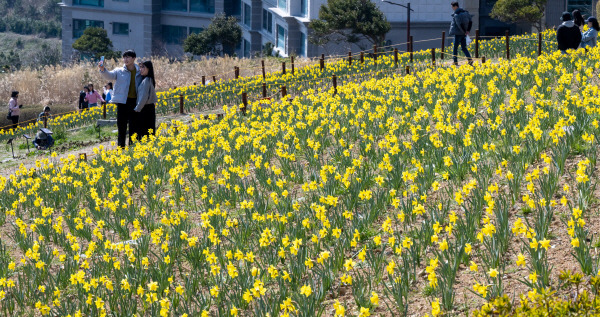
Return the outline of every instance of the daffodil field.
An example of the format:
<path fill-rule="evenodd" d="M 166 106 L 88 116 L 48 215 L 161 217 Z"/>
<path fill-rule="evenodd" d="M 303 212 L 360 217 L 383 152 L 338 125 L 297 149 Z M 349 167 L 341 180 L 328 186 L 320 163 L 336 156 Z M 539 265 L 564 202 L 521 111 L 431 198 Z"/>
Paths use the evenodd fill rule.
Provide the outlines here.
<path fill-rule="evenodd" d="M 242 93 L 247 93 L 250 101 L 262 98 L 263 83 L 265 85 L 267 97 L 278 98 L 282 86 L 286 86 L 288 94 L 300 94 L 306 91 L 319 92 L 332 88 L 332 76 L 336 75 L 341 83 L 359 81 L 383 74 L 389 75 L 408 66 L 413 72 L 431 67 L 431 55 L 429 51 L 418 51 L 411 54 L 400 50 L 397 64 L 394 59 L 393 49 L 396 45 L 378 49 L 378 58 L 372 58 L 373 50 L 364 51 L 365 56 L 364 61 L 360 63 L 360 52 L 352 54 L 352 61 L 348 62 L 347 56 L 334 56 L 325 61 L 321 70 L 319 63 L 296 69 L 293 73 L 289 63 L 285 74 L 281 71 L 266 73 L 264 78 L 260 75 L 239 78 L 226 81 L 219 79 L 206 85 L 193 85 L 171 89 L 158 93 L 157 113 L 164 116 L 178 111 L 180 106 L 180 96 L 184 96 L 184 111 L 191 112 L 202 110 L 219 109 L 224 105 L 232 105 L 241 103 Z M 64 130 L 91 125 L 103 116 L 103 108 L 95 107 L 80 113 L 76 111 L 56 116 L 48 122 L 49 128 Z M 510 37 L 512 55 L 537 56 L 537 38 L 535 33 Z M 480 55 L 490 58 L 505 57 L 505 38 L 486 39 L 480 42 Z M 42 124 L 32 120 L 20 124 L 19 128 L 15 130 L 0 127 L 0 142 L 28 133 L 34 135 Z M 543 52 L 550 53 L 555 49 L 555 33 L 547 30 L 543 35 Z M 110 103 L 107 107 L 107 118 L 116 117 L 116 106 Z M 446 61 L 451 57 L 452 47 L 446 47 Z M 475 43 L 470 43 L 470 50 L 474 51 Z M 430 42 L 433 40 L 424 40 L 421 42 Z"/>
<path fill-rule="evenodd" d="M 318 66 L 299 69 L 294 76 L 272 74 L 267 78 L 273 93 L 284 83 L 295 98 L 259 99 L 261 77 L 164 92 L 160 109 L 171 109 L 168 99 L 190 91 L 185 107 L 203 107 L 221 102 L 226 113 L 223 118 L 195 116 L 190 124 L 174 121 L 160 126 L 156 134 L 126 149 L 98 147 L 86 160 L 74 155 L 59 160 L 52 156 L 36 162 L 35 168 L 22 167 L 8 177 L 0 177 L 0 314 L 4 316 L 338 316 L 485 314 L 510 309 L 509 296 L 520 302 L 522 314 L 531 313 L 536 302 L 577 286 L 576 302 L 585 296 L 592 297 L 600 290 L 599 255 L 595 248 L 599 196 L 596 190 L 599 125 L 599 49 L 581 50 L 562 55 L 549 43 L 538 59 L 535 44 L 516 45 L 512 60 L 498 59 L 474 66 L 444 67 L 425 64 L 428 52 L 421 52 L 423 63 L 408 75 L 389 56 L 350 65 L 344 60 L 329 64 L 322 73 Z M 246 117 L 239 112 L 241 91 L 251 94 L 251 102 Z M 498 39 L 480 48 L 489 56 L 504 43 Z M 330 78 L 333 73 L 342 78 L 336 90 L 317 78 Z M 91 118 L 63 122 L 74 125 Z"/>

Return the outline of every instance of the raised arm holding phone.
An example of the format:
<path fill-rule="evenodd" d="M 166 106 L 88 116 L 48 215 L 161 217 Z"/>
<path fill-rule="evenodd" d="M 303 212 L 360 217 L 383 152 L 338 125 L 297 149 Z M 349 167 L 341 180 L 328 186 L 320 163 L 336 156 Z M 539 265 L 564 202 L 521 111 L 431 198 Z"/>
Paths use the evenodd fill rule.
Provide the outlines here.
<path fill-rule="evenodd" d="M 132 142 L 131 135 L 136 132 L 134 128 L 134 118 L 133 114 L 137 101 L 137 86 L 141 83 L 142 79 L 138 65 L 135 64 L 136 54 L 133 50 L 126 50 L 122 56 L 124 65 L 111 71 L 106 71 L 103 59 L 98 63 L 98 67 L 102 76 L 106 79 L 114 81 L 114 87 L 111 102 L 117 104 L 118 146 L 125 148 L 126 131 L 129 131 L 129 146 Z"/>

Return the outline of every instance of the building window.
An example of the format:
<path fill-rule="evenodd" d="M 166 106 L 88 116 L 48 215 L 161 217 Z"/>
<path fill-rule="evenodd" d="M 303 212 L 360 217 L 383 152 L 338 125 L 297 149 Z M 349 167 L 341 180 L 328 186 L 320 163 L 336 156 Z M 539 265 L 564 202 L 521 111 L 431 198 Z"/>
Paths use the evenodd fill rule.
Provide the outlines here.
<path fill-rule="evenodd" d="M 567 3 L 567 11 L 571 12 L 576 9 L 581 11 L 581 12 L 584 16 L 586 15 L 588 16 L 592 14 L 593 8 L 593 1 L 591 0 L 568 0 Z"/>
<path fill-rule="evenodd" d="M 188 0 L 162 0 L 162 9 L 164 10 L 177 11 L 186 11 L 188 10 L 187 5 Z"/>
<path fill-rule="evenodd" d="M 190 27 L 189 30 L 189 34 L 197 34 L 201 33 L 204 29 L 205 28 Z"/>
<path fill-rule="evenodd" d="M 250 50 L 251 52 L 250 46 L 250 42 L 245 39 L 243 41 L 243 51 L 244 57 L 249 58 L 250 56 Z"/>
<path fill-rule="evenodd" d="M 308 12 L 308 0 L 301 0 L 301 16 L 306 17 Z"/>
<path fill-rule="evenodd" d="M 190 11 L 194 12 L 209 13 L 215 13 L 215 1 L 213 0 L 190 0 Z"/>
<path fill-rule="evenodd" d="M 286 31 L 282 26 L 278 25 L 277 26 L 277 43 L 276 47 L 281 49 L 285 52 Z"/>
<path fill-rule="evenodd" d="M 226 15 L 230 15 L 239 16 L 241 12 L 241 0 L 228 0 L 230 1 L 225 1 L 224 6 L 224 11 Z"/>
<path fill-rule="evenodd" d="M 273 17 L 272 13 L 265 9 L 263 9 L 263 29 L 267 31 L 268 33 L 272 33 L 272 27 L 273 23 L 272 21 Z"/>
<path fill-rule="evenodd" d="M 278 0 L 278 8 L 283 9 L 281 10 L 287 11 L 287 0 Z"/>
<path fill-rule="evenodd" d="M 251 6 L 245 3 L 243 5 L 243 23 L 248 26 L 251 26 Z"/>
<path fill-rule="evenodd" d="M 306 51 L 307 43 L 306 34 L 302 32 L 300 32 L 300 50 L 299 55 L 302 56 L 307 56 Z"/>
<path fill-rule="evenodd" d="M 78 38 L 82 36 L 85 29 L 89 28 L 90 27 L 97 27 L 104 28 L 104 21 L 89 20 L 73 19 L 73 38 Z"/>
<path fill-rule="evenodd" d="M 118 35 L 128 35 L 129 33 L 129 25 L 128 23 L 124 23 L 114 22 L 113 25 L 113 34 Z"/>
<path fill-rule="evenodd" d="M 167 44 L 176 44 L 181 45 L 185 39 L 187 35 L 187 27 L 166 25 L 162 25 L 162 33 L 163 41 Z"/>
<path fill-rule="evenodd" d="M 73 5 L 83 5 L 92 6 L 103 7 L 104 5 L 104 0 L 74 0 L 73 3 Z"/>

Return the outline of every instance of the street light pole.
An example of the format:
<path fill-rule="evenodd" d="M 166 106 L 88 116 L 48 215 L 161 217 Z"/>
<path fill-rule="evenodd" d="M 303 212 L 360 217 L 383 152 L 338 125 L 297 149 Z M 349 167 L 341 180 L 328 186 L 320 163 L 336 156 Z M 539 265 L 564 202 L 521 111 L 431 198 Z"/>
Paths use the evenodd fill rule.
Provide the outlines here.
<path fill-rule="evenodd" d="M 411 21 L 410 16 L 411 18 L 411 11 L 415 12 L 414 11 L 411 7 L 411 3 L 410 2 L 405 5 L 397 3 L 392 2 L 387 0 L 380 0 L 383 2 L 403 7 L 407 9 L 407 36 L 406 40 L 407 44 L 407 51 L 413 50 L 410 47 L 410 38 L 411 32 L 410 27 Z"/>

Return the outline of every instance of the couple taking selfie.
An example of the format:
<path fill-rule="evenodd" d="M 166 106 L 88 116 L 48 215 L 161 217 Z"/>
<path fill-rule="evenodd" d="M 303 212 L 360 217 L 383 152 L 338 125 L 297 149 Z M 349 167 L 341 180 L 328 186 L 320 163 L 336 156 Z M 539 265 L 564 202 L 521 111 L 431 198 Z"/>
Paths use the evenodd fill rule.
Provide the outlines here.
<path fill-rule="evenodd" d="M 137 64 L 135 63 L 136 53 L 132 50 L 127 50 L 122 55 L 124 66 L 116 68 L 111 71 L 106 71 L 103 60 L 99 62 L 98 65 L 101 75 L 106 79 L 115 81 L 111 103 L 117 104 L 118 146 L 124 148 L 126 139 L 126 133 L 128 130 L 129 140 L 129 145 L 132 145 L 132 135 L 137 134 L 138 141 L 144 136 L 149 136 L 151 130 L 154 135 L 156 122 L 155 105 L 157 99 L 153 66 L 151 61 L 147 61 Z"/>

